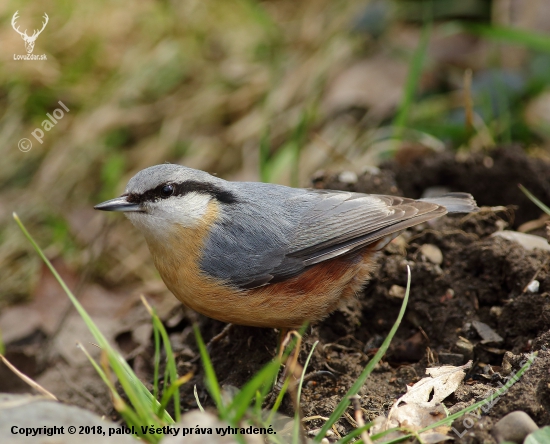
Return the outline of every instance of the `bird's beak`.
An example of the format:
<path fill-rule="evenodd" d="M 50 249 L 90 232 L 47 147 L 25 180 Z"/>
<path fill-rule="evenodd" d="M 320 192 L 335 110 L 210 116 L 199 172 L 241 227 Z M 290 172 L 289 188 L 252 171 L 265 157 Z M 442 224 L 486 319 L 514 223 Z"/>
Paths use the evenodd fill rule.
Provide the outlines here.
<path fill-rule="evenodd" d="M 139 204 L 128 202 L 127 196 L 121 196 L 116 198 L 106 201 L 94 206 L 94 209 L 99 210 L 106 211 L 129 212 L 139 212 L 144 211 Z"/>

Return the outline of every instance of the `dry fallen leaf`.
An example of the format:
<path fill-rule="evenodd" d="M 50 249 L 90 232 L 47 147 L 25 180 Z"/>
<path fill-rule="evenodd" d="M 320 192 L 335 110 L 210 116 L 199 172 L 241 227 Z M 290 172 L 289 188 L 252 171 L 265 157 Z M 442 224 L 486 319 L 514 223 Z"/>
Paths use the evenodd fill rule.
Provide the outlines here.
<path fill-rule="evenodd" d="M 422 379 L 413 386 L 408 388 L 407 393 L 397 400 L 384 421 L 373 426 L 372 433 L 376 433 L 396 427 L 403 427 L 412 431 L 420 430 L 444 418 L 446 414 L 442 401 L 456 390 L 465 376 L 465 369 L 471 368 L 472 360 L 463 366 L 444 366 L 425 369 L 429 376 Z M 435 444 L 452 438 L 446 436 L 449 429 L 446 425 L 420 434 L 423 441 Z M 390 435 L 392 439 L 402 436 L 402 432 L 395 432 Z"/>

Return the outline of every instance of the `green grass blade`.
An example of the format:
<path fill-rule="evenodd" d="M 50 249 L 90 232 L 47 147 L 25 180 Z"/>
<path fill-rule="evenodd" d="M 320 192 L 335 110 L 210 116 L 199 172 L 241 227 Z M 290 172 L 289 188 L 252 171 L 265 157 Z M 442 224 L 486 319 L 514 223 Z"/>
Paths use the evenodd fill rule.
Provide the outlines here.
<path fill-rule="evenodd" d="M 403 318 L 409 298 L 411 279 L 411 271 L 409 266 L 407 266 L 408 275 L 406 293 L 398 317 L 388 335 L 375 355 L 369 362 L 361 374 L 343 398 L 327 421 L 323 426 L 318 434 L 314 437 L 314 442 L 320 442 L 334 423 L 336 423 L 350 404 L 350 397 L 358 393 L 360 389 L 374 368 L 382 358 L 386 352 Z"/>
<path fill-rule="evenodd" d="M 193 373 L 191 371 L 185 375 L 179 378 L 173 383 L 164 391 L 163 396 L 160 403 L 161 405 L 159 408 L 158 415 L 160 416 L 162 412 L 166 407 L 168 403 L 172 397 L 178 396 L 178 402 L 179 400 L 179 387 L 184 384 L 188 382 L 193 377 Z M 176 418 L 178 416 L 175 414 Z"/>
<path fill-rule="evenodd" d="M 153 325 L 154 347 L 154 365 L 153 388 L 153 395 L 155 399 L 159 399 L 159 389 L 158 384 L 160 365 L 160 334 L 157 327 L 154 322 Z"/>
<path fill-rule="evenodd" d="M 267 420 L 268 424 L 272 422 L 282 402 L 282 401 L 290 383 L 290 379 L 286 378 L 280 391 L 279 392 L 275 402 L 272 408 L 269 416 Z"/>
<path fill-rule="evenodd" d="M 158 407 L 159 403 L 136 376 L 131 368 L 121 355 L 115 350 L 111 346 L 105 337 L 97 327 L 86 311 L 65 283 L 41 249 L 23 225 L 18 216 L 14 213 L 13 215 L 14 219 L 25 236 L 31 244 L 65 292 L 99 345 L 107 354 L 111 368 L 118 378 L 125 392 L 140 418 L 147 420 L 152 407 Z M 162 418 L 165 422 L 170 424 L 174 422 L 170 415 L 165 413 Z"/>
<path fill-rule="evenodd" d="M 356 442 L 354 439 L 359 436 L 365 431 L 368 431 L 373 425 L 372 421 L 359 428 L 357 428 L 351 431 L 351 432 L 341 439 L 337 441 L 337 444 L 346 444 L 352 441 Z M 359 441 L 362 442 L 364 441 Z"/>
<path fill-rule="evenodd" d="M 542 444 L 550 442 L 550 426 L 546 426 L 529 434 L 525 439 L 524 444 Z"/>
<path fill-rule="evenodd" d="M 76 347 L 80 348 L 87 358 L 99 375 L 105 384 L 109 389 L 113 397 L 114 398 L 119 397 L 118 393 L 115 388 L 111 381 L 107 376 L 104 371 L 97 363 L 88 352 L 84 346 L 79 342 L 78 342 Z"/>
<path fill-rule="evenodd" d="M 201 412 L 204 413 L 205 410 L 204 409 L 202 405 L 198 396 L 196 384 L 194 386 L 194 396 L 198 407 Z"/>
<path fill-rule="evenodd" d="M 313 345 L 308 356 L 304 365 L 301 377 L 299 383 L 297 391 L 296 402 L 296 408 L 294 421 L 293 438 L 293 443 L 299 444 L 301 439 L 300 434 L 300 429 L 301 425 L 300 420 L 300 402 L 303 383 L 310 360 L 315 349 L 319 342 L 318 339 Z"/>
<path fill-rule="evenodd" d="M 5 355 L 5 345 L 3 340 L 1 328 L 0 331 L 0 355 Z"/>
<path fill-rule="evenodd" d="M 271 183 L 274 182 L 284 174 L 287 171 L 292 169 L 295 162 L 296 154 L 295 144 L 293 142 L 289 141 L 277 149 L 274 153 L 270 155 L 269 159 L 265 168 L 265 176 L 267 180 L 264 181 Z"/>
<path fill-rule="evenodd" d="M 156 312 L 149 304 L 142 295 L 142 301 L 151 316 L 154 327 L 161 335 L 166 355 L 166 373 L 169 377 L 169 379 L 165 377 L 166 386 L 170 386 L 173 390 L 174 410 L 175 421 L 178 422 L 181 416 L 179 387 L 178 382 L 181 378 L 178 378 L 177 371 L 177 366 L 168 334 L 162 322 L 156 313 Z"/>
<path fill-rule="evenodd" d="M 266 33 L 276 36 L 280 33 L 279 29 L 276 23 L 271 16 L 265 9 L 262 3 L 255 0 L 240 0 L 239 2 L 244 8 L 244 12 L 246 13 L 258 23 Z"/>
<path fill-rule="evenodd" d="M 291 168 L 291 186 L 295 187 L 299 187 L 299 166 L 302 147 L 305 141 L 309 120 L 309 114 L 307 110 L 303 110 L 300 120 L 294 131 L 292 135 L 291 143 L 293 147 L 293 152 Z"/>
<path fill-rule="evenodd" d="M 248 381 L 245 385 L 234 398 L 228 408 L 232 422 L 237 423 L 242 418 L 248 409 L 251 403 L 256 398 L 256 393 L 260 388 L 269 384 L 277 374 L 281 363 L 277 360 L 273 360 L 265 366 L 254 376 L 252 380 Z"/>
<path fill-rule="evenodd" d="M 141 433 L 140 425 L 143 425 L 143 418 L 141 417 L 124 402 L 109 378 L 103 369 L 96 362 L 81 343 L 77 343 L 78 348 L 82 350 L 85 355 L 98 374 L 110 391 L 114 407 L 121 415 L 129 427 L 134 426 L 137 434 L 149 442 L 154 443 L 158 442 L 161 437 L 156 435 L 145 435 Z M 154 416 L 151 416 L 147 422 L 159 426 L 161 425 Z"/>
<path fill-rule="evenodd" d="M 465 27 L 468 32 L 479 35 L 485 38 L 496 40 L 512 44 L 516 44 L 522 46 L 535 50 L 545 52 L 550 52 L 550 38 L 548 35 L 518 28 L 512 28 L 499 26 L 477 25 L 469 25 Z"/>
<path fill-rule="evenodd" d="M 399 139 L 402 137 L 403 128 L 407 125 L 411 107 L 415 96 L 422 72 L 424 61 L 426 57 L 427 49 L 432 29 L 431 22 L 424 26 L 419 44 L 412 58 L 410 65 L 401 103 L 393 122 L 395 130 L 394 136 Z"/>
<path fill-rule="evenodd" d="M 262 402 L 265 397 L 262 397 L 262 395 L 260 391 L 258 389 L 255 394 L 255 401 L 254 412 L 255 416 L 260 417 L 261 415 Z"/>
<path fill-rule="evenodd" d="M 222 399 L 220 387 L 213 367 L 205 345 L 197 325 L 195 324 L 193 327 L 202 362 L 205 372 L 207 387 L 215 403 L 221 418 L 224 419 L 228 419 L 227 410 Z"/>
<path fill-rule="evenodd" d="M 270 165 L 270 129 L 271 128 L 267 127 L 262 135 L 259 146 L 259 158 L 260 180 L 266 183 L 270 181 L 271 176 Z"/>
<path fill-rule="evenodd" d="M 301 115 L 300 119 L 293 131 L 289 139 L 272 154 L 270 152 L 269 137 L 270 133 L 268 127 L 264 132 L 260 141 L 259 152 L 259 159 L 260 177 L 262 182 L 275 182 L 279 176 L 290 169 L 290 181 L 292 186 L 299 186 L 299 165 L 302 147 L 306 138 L 308 126 L 311 119 L 309 110 L 304 110 Z"/>
<path fill-rule="evenodd" d="M 549 215 L 550 215 L 550 208 L 537 198 L 528 190 L 522 185 L 520 184 L 518 185 L 522 192 L 535 204 L 544 212 Z"/>

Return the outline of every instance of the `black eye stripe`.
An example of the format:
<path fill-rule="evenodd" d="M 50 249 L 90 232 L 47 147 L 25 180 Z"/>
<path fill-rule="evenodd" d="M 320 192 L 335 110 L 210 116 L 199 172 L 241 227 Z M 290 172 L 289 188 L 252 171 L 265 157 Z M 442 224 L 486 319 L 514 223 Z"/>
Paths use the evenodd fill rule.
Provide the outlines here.
<path fill-rule="evenodd" d="M 194 181 L 184 181 L 186 182 L 174 183 L 165 183 L 139 194 L 133 192 L 126 197 L 129 202 L 138 204 L 146 202 L 153 202 L 162 199 L 171 198 L 175 196 L 182 196 L 192 192 L 196 192 L 210 195 L 215 198 L 220 202 L 227 204 L 235 203 L 238 201 L 236 196 L 230 191 L 224 190 L 216 185 Z M 168 187 L 173 187 L 171 194 L 166 194 Z"/>

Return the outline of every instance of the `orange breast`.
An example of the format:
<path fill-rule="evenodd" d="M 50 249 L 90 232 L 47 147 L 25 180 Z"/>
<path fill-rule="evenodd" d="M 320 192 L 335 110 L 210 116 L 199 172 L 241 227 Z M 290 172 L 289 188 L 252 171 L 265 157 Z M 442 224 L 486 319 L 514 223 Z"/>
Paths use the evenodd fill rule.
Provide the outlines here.
<path fill-rule="evenodd" d="M 337 307 L 341 299 L 349 297 L 358 292 L 373 270 L 375 250 L 365 249 L 349 257 L 332 259 L 313 266 L 301 274 L 285 281 L 249 290 L 239 290 L 201 272 L 199 265 L 202 249 L 210 227 L 218 217 L 218 204 L 212 200 L 205 216 L 203 225 L 193 229 L 178 227 L 173 233 L 173 241 L 168 245 L 159 243 L 153 238 L 146 238 L 156 266 L 167 287 L 185 305 L 207 316 L 221 321 L 244 325 L 264 327 L 297 328 L 306 321 L 314 321 L 322 319 Z"/>
<path fill-rule="evenodd" d="M 338 307 L 341 300 L 354 295 L 361 289 L 375 267 L 374 252 L 365 250 L 351 257 L 337 258 L 317 264 L 294 278 L 248 291 L 246 295 L 248 301 L 245 313 L 249 316 L 253 323 L 244 319 L 237 323 L 256 326 L 297 328 L 306 321 L 316 321 L 322 319 Z"/>

